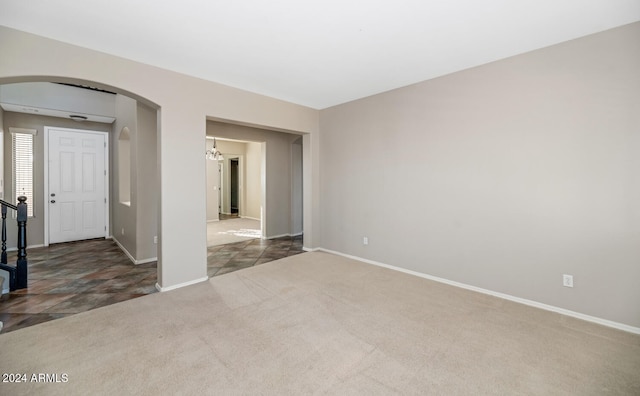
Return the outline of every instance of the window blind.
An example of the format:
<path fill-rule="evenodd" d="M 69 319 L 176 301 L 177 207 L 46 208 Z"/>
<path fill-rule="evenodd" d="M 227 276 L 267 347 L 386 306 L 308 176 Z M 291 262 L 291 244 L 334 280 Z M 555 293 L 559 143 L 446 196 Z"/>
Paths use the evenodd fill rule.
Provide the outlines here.
<path fill-rule="evenodd" d="M 24 195 L 27 199 L 28 216 L 33 217 L 34 200 L 33 185 L 33 135 L 29 133 L 12 133 L 13 163 L 14 176 L 13 178 L 14 196 L 16 204 L 17 202 L 17 197 Z"/>

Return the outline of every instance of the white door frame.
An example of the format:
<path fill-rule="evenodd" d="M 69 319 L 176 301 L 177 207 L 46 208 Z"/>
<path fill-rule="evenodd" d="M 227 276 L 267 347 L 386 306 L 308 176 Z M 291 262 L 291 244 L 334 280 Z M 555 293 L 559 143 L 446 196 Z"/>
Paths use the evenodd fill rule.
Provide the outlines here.
<path fill-rule="evenodd" d="M 109 148 L 109 132 L 89 130 L 65 128 L 46 126 L 44 128 L 44 159 L 43 163 L 44 167 L 44 194 L 43 198 L 44 208 L 44 214 L 43 218 L 44 226 L 44 246 L 49 246 L 49 212 L 47 203 L 49 199 L 49 159 L 48 155 L 49 147 L 49 130 L 52 129 L 79 133 L 104 135 L 105 139 L 105 169 L 106 173 L 105 182 L 105 195 L 106 199 L 105 214 L 105 238 L 108 238 L 110 234 L 110 225 L 109 221 L 110 195 Z"/>

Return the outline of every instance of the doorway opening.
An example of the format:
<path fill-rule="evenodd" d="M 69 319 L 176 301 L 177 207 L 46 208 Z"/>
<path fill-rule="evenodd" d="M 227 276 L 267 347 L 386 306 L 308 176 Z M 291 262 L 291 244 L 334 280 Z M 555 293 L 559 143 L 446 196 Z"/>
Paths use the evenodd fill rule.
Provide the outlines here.
<path fill-rule="evenodd" d="M 215 140 L 220 155 L 212 160 L 207 160 L 207 247 L 263 238 L 263 220 L 261 211 L 262 203 L 262 175 L 264 164 L 262 153 L 264 143 L 226 139 L 217 137 L 207 137 L 207 150 L 212 149 Z"/>
<path fill-rule="evenodd" d="M 237 216 L 242 219 L 252 219 L 260 221 L 260 238 L 265 239 L 290 238 L 295 237 L 302 239 L 303 229 L 303 136 L 297 134 L 232 124 L 220 121 L 207 120 L 207 150 L 211 150 L 214 141 L 217 141 L 217 147 L 224 159 L 218 161 L 218 168 L 210 164 L 214 161 L 207 161 L 207 214 L 208 230 L 223 225 L 231 217 Z M 238 181 L 236 189 L 235 184 L 236 176 Z M 210 242 L 210 232 L 207 236 Z M 208 246 L 215 246 L 209 242 Z"/>
<path fill-rule="evenodd" d="M 234 158 L 230 160 L 230 212 L 231 216 L 237 216 L 239 212 L 239 201 L 238 197 L 239 185 L 239 158 Z"/>

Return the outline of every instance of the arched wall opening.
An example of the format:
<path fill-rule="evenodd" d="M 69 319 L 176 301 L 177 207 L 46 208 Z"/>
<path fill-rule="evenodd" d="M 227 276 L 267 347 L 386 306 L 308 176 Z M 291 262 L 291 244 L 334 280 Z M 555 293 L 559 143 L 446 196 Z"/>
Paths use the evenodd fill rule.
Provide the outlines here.
<path fill-rule="evenodd" d="M 68 119 L 31 114 L 15 113 L 6 110 L 3 118 L 12 123 L 26 123 L 39 125 L 38 130 L 45 126 L 72 128 L 82 130 L 100 130 L 109 134 L 108 182 L 109 186 L 108 202 L 109 214 L 107 223 L 108 233 L 135 264 L 139 264 L 158 260 L 158 279 L 162 270 L 162 262 L 159 258 L 158 239 L 161 214 L 159 208 L 159 187 L 160 169 L 158 165 L 159 137 L 160 130 L 159 119 L 159 106 L 151 101 L 130 91 L 93 81 L 82 79 L 42 76 L 24 76 L 20 77 L 0 78 L 0 86 L 24 83 L 58 83 L 97 88 L 116 94 L 115 105 L 116 119 L 113 123 L 77 122 Z M 31 219 L 28 229 L 28 241 L 31 246 L 47 244 L 48 238 L 44 237 L 46 224 L 42 216 L 46 216 L 46 212 L 41 209 L 37 213 L 38 217 Z M 44 146 L 42 133 L 34 143 L 34 166 L 37 175 L 46 166 L 43 155 Z M 40 196 L 46 189 L 40 185 L 42 181 L 36 175 L 34 179 L 35 207 L 42 207 L 46 201 L 46 197 Z M 5 163 L 3 175 L 12 171 Z M 6 148 L 2 154 L 4 164 L 7 160 Z M 68 98 L 59 98 L 66 102 L 74 102 Z M 123 141 L 126 141 L 126 150 L 123 149 Z M 123 169 L 123 164 L 127 164 L 127 170 Z M 9 125 L 4 125 L 4 130 L 8 129 Z"/>

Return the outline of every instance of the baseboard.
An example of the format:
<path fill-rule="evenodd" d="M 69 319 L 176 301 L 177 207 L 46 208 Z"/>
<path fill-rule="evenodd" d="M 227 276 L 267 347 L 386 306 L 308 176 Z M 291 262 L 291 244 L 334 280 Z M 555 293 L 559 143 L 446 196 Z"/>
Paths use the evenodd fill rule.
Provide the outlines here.
<path fill-rule="evenodd" d="M 255 218 L 247 216 L 239 216 L 240 218 L 253 220 L 257 221 L 261 221 L 261 219 L 259 218 Z"/>
<path fill-rule="evenodd" d="M 323 248 L 319 248 L 311 250 L 304 249 L 308 251 L 321 251 L 352 259 L 397 271 L 457 287 L 489 295 L 544 310 L 553 312 L 609 327 L 636 334 L 640 334 L 640 328 L 577 312 L 554 306 L 486 289 L 422 273 L 355 256 Z"/>
<path fill-rule="evenodd" d="M 204 277 L 198 279 L 171 286 L 165 287 L 161 287 L 157 282 L 155 285 L 156 289 L 161 292 L 164 292 L 177 289 L 188 286 L 206 281 L 210 278 L 208 277 Z"/>
<path fill-rule="evenodd" d="M 28 249 L 44 247 L 47 245 L 42 244 L 38 244 L 36 245 L 28 245 L 26 249 L 28 250 Z M 17 247 L 12 247 L 5 250 L 8 252 L 13 251 L 17 251 Z"/>
<path fill-rule="evenodd" d="M 148 263 L 157 261 L 157 257 L 152 257 L 154 258 L 150 258 L 139 260 L 135 260 L 134 263 L 136 265 Z"/>
<path fill-rule="evenodd" d="M 128 251 L 117 239 L 112 237 L 112 239 L 116 244 L 130 260 L 134 265 L 142 264 L 150 262 L 157 261 L 157 257 L 153 258 L 149 258 L 140 260 L 135 259 Z"/>
<path fill-rule="evenodd" d="M 214 219 L 212 220 L 207 220 L 207 223 L 212 223 L 221 221 L 218 219 Z"/>
<path fill-rule="evenodd" d="M 285 233 L 287 234 L 283 234 L 272 236 L 262 238 L 268 240 L 273 239 L 285 237 L 294 237 L 302 235 L 304 233 L 299 233 L 295 234 Z"/>
<path fill-rule="evenodd" d="M 303 250 L 306 252 L 312 252 L 319 251 L 322 249 L 318 248 L 312 248 L 304 247 L 303 245 Z M 327 250 L 322 250 L 329 253 L 331 253 L 331 251 Z M 339 253 L 334 253 L 337 254 Z"/>
<path fill-rule="evenodd" d="M 121 243 L 115 238 L 112 239 L 116 244 L 130 260 L 131 262 L 135 264 L 135 259 Z"/>

